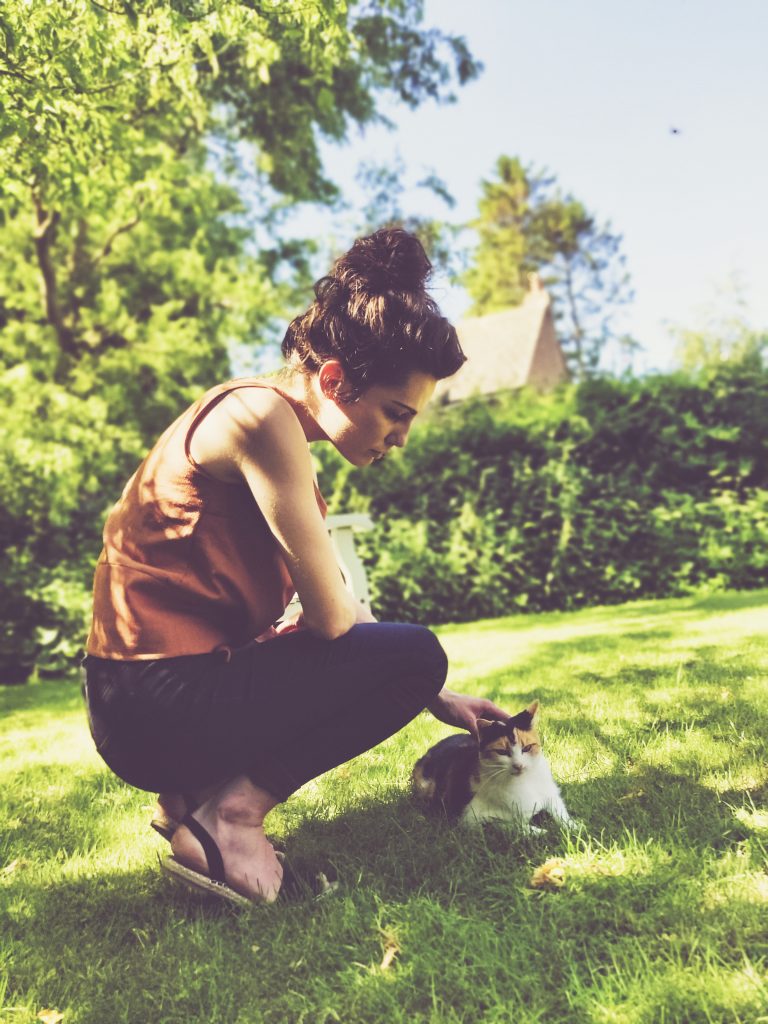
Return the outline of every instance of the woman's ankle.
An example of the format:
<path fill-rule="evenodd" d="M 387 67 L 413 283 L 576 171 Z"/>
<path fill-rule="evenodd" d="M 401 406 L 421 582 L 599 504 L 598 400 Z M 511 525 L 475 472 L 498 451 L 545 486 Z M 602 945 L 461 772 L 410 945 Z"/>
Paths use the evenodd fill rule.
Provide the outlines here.
<path fill-rule="evenodd" d="M 162 792 L 157 795 L 156 811 L 169 820 L 177 822 L 180 821 L 188 810 L 186 802 L 181 794 L 169 792 Z"/>
<path fill-rule="evenodd" d="M 225 785 L 200 808 L 203 816 L 212 816 L 219 822 L 229 825 L 238 825 L 248 827 L 258 827 L 262 825 L 266 816 L 280 801 L 267 791 L 253 785 L 247 777 L 240 776 Z"/>

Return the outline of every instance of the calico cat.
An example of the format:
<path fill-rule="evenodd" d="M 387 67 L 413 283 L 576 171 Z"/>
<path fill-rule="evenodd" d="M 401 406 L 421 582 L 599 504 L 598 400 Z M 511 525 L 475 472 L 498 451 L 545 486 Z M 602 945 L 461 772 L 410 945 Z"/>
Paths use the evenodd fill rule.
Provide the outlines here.
<path fill-rule="evenodd" d="M 464 733 L 447 737 L 432 747 L 414 766 L 412 780 L 415 795 L 432 808 L 442 808 L 450 818 L 468 826 L 490 820 L 512 823 L 528 832 L 543 832 L 531 823 L 531 817 L 545 810 L 567 827 L 575 827 L 576 823 L 568 813 L 545 756 L 541 752 L 536 723 L 539 701 L 534 701 L 530 706 L 506 722 L 478 720 L 480 743 Z"/>

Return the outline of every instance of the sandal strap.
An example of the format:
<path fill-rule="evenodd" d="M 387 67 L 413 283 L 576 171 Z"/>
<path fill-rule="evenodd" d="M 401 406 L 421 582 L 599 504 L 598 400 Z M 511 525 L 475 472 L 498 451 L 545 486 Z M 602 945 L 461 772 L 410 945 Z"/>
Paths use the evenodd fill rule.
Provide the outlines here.
<path fill-rule="evenodd" d="M 224 865 L 219 848 L 211 835 L 191 814 L 187 814 L 180 823 L 189 829 L 202 846 L 208 864 L 209 876 L 213 881 L 225 883 Z"/>

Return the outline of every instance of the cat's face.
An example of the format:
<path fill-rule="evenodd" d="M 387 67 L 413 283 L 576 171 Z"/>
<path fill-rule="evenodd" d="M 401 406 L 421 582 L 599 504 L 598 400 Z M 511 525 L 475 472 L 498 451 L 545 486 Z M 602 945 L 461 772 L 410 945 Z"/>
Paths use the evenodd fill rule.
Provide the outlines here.
<path fill-rule="evenodd" d="M 490 771 L 507 770 L 512 774 L 521 774 L 535 762 L 541 751 L 539 736 L 536 727 L 536 718 L 540 702 L 534 701 L 528 708 L 511 718 L 506 722 L 478 720 L 480 736 L 480 757 L 482 766 Z"/>

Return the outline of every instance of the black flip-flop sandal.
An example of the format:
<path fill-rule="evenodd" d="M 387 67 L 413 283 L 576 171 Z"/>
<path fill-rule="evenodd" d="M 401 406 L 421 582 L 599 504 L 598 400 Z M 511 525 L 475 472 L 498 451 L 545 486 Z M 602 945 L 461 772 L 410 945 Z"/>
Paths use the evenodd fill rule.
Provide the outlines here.
<path fill-rule="evenodd" d="M 202 845 L 209 869 L 209 876 L 185 866 L 174 857 L 170 856 L 161 861 L 161 867 L 164 872 L 193 891 L 208 893 L 239 907 L 251 907 L 262 901 L 255 899 L 250 899 L 232 889 L 225 881 L 223 860 L 219 849 L 213 838 L 203 826 L 189 814 L 178 824 L 185 825 Z"/>
<path fill-rule="evenodd" d="M 175 832 L 182 823 L 186 824 L 186 821 L 180 822 L 167 816 L 163 818 L 155 817 L 150 822 L 151 827 L 168 842 L 170 843 Z M 285 852 L 286 846 L 284 840 L 266 833 L 266 838 L 281 859 Z"/>

